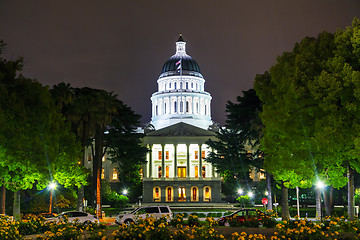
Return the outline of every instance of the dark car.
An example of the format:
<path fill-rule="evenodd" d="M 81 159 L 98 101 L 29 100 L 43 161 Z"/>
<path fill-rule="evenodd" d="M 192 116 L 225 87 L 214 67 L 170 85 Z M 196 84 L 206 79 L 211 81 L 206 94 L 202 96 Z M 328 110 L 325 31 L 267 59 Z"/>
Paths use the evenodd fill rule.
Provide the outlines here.
<path fill-rule="evenodd" d="M 258 220 L 259 222 L 261 221 L 261 217 L 265 215 L 260 211 L 256 209 L 243 209 L 236 211 L 229 215 L 221 217 L 218 221 L 220 227 L 221 226 L 225 226 L 236 225 L 238 226 L 245 225 L 246 221 L 253 220 Z"/>

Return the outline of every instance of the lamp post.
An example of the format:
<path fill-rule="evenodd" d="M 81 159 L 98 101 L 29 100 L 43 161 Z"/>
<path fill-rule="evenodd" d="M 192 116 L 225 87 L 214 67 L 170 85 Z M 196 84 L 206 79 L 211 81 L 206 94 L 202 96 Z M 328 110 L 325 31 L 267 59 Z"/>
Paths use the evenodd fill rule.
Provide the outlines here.
<path fill-rule="evenodd" d="M 53 191 L 56 187 L 56 183 L 53 182 L 49 184 L 48 187 L 50 191 L 50 195 L 49 210 L 50 215 L 52 212 L 52 203 L 53 195 Z"/>
<path fill-rule="evenodd" d="M 316 185 L 317 189 L 318 188 L 320 192 L 320 219 L 322 222 L 322 205 L 321 200 L 322 202 L 322 195 L 321 197 L 322 193 L 323 188 L 324 190 L 325 184 L 323 182 L 319 181 L 318 181 Z"/>

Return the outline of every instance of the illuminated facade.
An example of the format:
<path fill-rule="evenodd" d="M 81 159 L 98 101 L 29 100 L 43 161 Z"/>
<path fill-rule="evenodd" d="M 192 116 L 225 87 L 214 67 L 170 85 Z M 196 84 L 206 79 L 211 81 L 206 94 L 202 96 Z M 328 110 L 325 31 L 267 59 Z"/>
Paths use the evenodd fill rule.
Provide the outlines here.
<path fill-rule="evenodd" d="M 147 203 L 154 202 L 192 202 L 196 203 L 215 202 L 221 202 L 221 181 L 213 166 L 204 160 L 211 150 L 205 143 L 209 139 L 216 140 L 215 131 L 211 117 L 211 95 L 204 91 L 205 80 L 196 61 L 190 56 L 186 54 L 186 44 L 181 35 L 176 44 L 176 53 L 166 61 L 158 80 L 158 91 L 151 96 L 152 106 L 152 114 L 151 127 L 145 129 L 145 135 L 143 142 L 150 150 L 147 156 L 147 164 L 143 166 L 143 202 Z"/>

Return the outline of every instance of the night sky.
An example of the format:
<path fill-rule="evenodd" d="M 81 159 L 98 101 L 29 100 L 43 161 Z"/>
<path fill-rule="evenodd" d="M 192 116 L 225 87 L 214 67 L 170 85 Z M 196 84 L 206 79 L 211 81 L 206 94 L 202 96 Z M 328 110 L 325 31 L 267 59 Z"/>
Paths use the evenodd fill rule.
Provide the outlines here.
<path fill-rule="evenodd" d="M 23 74 L 51 87 L 60 82 L 70 83 L 74 87 L 89 87 L 112 91 L 136 112 L 142 115 L 142 123 L 151 121 L 151 94 L 157 91 L 157 79 L 166 60 L 175 53 L 175 43 L 181 32 L 187 44 L 186 52 L 197 61 L 206 80 L 204 89 L 212 95 L 212 117 L 214 121 L 223 124 L 225 120 L 225 107 L 227 100 L 233 101 L 245 90 L 252 88 L 255 75 L 268 70 L 282 52 L 292 50 L 294 44 L 306 36 L 316 37 L 323 30 L 332 32 L 350 25 L 354 17 L 360 17 L 360 0 L 304 0 L 255 0 L 251 1 L 229 0 L 187 0 L 183 1 L 157 0 L 149 0 L 63 1 L 38 1 L 0 0 L 0 38 L 8 44 L 3 56 L 8 59 L 15 59 L 23 55 L 25 61 Z"/>

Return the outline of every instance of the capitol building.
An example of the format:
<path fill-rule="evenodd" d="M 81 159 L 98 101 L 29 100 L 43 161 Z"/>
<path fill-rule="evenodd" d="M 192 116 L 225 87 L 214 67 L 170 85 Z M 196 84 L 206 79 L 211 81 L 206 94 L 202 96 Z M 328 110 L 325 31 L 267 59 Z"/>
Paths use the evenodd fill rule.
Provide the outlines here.
<path fill-rule="evenodd" d="M 152 118 L 149 126 L 145 129 L 143 143 L 148 147 L 147 162 L 143 167 L 143 203 L 160 202 L 168 203 L 185 202 L 194 202 L 198 203 L 213 202 L 221 202 L 221 181 L 220 176 L 212 165 L 204 160 L 212 150 L 205 143 L 208 139 L 216 140 L 216 131 L 218 131 L 211 118 L 211 95 L 205 91 L 205 80 L 196 61 L 186 53 L 186 43 L 181 35 L 176 43 L 176 53 L 167 60 L 163 66 L 162 71 L 157 81 L 158 91 L 152 94 L 151 100 L 152 104 Z"/>

